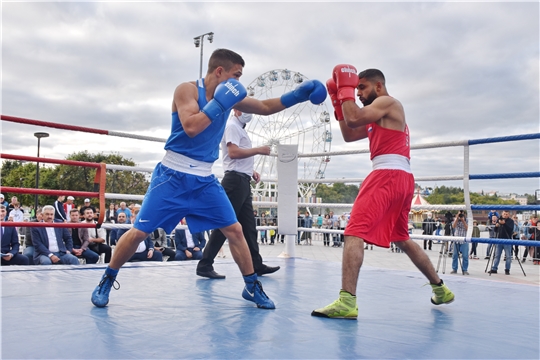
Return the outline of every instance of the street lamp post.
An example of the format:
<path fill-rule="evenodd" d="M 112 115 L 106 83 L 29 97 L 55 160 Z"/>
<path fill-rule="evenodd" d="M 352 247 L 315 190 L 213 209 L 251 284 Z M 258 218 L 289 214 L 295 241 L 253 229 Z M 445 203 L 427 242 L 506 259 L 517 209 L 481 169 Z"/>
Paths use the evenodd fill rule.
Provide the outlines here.
<path fill-rule="evenodd" d="M 43 138 L 49 137 L 49 134 L 44 132 L 37 132 L 33 135 L 38 138 L 37 152 L 37 156 L 39 159 L 40 155 L 40 139 Z M 37 162 L 36 173 L 36 189 L 40 188 L 39 187 L 39 161 Z M 34 209 L 37 213 L 38 205 L 38 194 L 36 194 L 35 197 L 35 204 Z"/>
<path fill-rule="evenodd" d="M 206 36 L 210 43 L 212 43 L 214 34 L 213 32 L 210 32 L 194 37 L 194 41 L 195 47 L 199 47 L 200 45 L 200 67 L 199 78 L 202 78 L 202 71 L 203 55 L 203 51 L 204 37 Z"/>

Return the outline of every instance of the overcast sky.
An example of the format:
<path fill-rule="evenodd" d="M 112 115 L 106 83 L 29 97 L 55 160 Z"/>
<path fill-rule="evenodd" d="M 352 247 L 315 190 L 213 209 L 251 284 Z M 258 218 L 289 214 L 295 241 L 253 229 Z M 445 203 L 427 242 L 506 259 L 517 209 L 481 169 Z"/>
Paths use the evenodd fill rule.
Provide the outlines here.
<path fill-rule="evenodd" d="M 460 2 L 392 3 L 255 3 L 154 3 L 120 2 L 50 3 L 2 2 L 2 114 L 74 125 L 166 138 L 170 129 L 170 108 L 174 89 L 181 82 L 195 80 L 199 73 L 200 49 L 194 46 L 192 38 L 212 30 L 215 34 L 213 43 L 204 42 L 203 74 L 209 56 L 216 48 L 228 48 L 241 54 L 246 62 L 241 82 L 247 86 L 261 74 L 273 69 L 289 69 L 325 83 L 337 63 L 351 63 L 359 70 L 373 67 L 381 69 L 386 75 L 388 92 L 403 103 L 411 133 L 412 145 L 533 133 L 539 133 L 539 2 L 515 3 Z M 37 139 L 32 134 L 38 130 L 52 134 L 41 142 L 41 157 L 62 158 L 76 151 L 118 152 L 142 166 L 153 167 L 163 156 L 163 144 L 98 135 L 86 134 L 2 122 L 2 153 L 36 156 Z M 471 174 L 539 171 L 539 140 L 471 146 Z M 416 176 L 459 175 L 463 173 L 463 147 L 412 151 L 412 168 Z M 371 167 L 368 154 L 343 157 L 333 156 L 326 169 L 326 178 L 365 177 Z M 532 193 L 540 187 L 538 179 L 471 181 L 471 190 Z M 332 151 L 367 149 L 367 140 L 345 145 L 337 124 L 333 123 Z M 461 181 L 445 182 L 439 181 L 420 185 L 445 185 L 464 187 Z M 213 169 L 219 175 L 221 163 L 219 159 Z"/>

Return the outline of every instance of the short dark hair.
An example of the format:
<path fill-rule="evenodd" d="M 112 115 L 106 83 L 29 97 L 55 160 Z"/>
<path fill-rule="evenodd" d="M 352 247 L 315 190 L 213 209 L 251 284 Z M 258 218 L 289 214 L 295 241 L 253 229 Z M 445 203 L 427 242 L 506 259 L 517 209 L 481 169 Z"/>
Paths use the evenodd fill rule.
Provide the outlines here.
<path fill-rule="evenodd" d="M 384 86 L 385 84 L 385 77 L 381 70 L 375 69 L 366 69 L 358 74 L 359 78 L 364 79 L 366 79 L 371 82 L 375 82 L 380 81 Z"/>
<path fill-rule="evenodd" d="M 238 64 L 244 67 L 245 63 L 243 59 L 240 55 L 233 51 L 226 49 L 216 49 L 210 57 L 208 65 L 208 73 L 213 72 L 217 67 L 221 66 L 228 72 L 234 65 Z"/>

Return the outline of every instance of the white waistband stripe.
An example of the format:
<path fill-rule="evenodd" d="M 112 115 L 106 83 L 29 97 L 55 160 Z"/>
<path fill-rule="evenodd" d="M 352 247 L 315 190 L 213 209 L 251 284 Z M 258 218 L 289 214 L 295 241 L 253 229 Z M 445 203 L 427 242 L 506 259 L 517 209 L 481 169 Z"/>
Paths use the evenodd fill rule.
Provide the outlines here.
<path fill-rule="evenodd" d="M 167 150 L 165 155 L 161 163 L 165 166 L 177 171 L 199 176 L 208 176 L 212 175 L 212 167 L 213 163 L 209 163 L 196 160 L 190 158 L 186 156 Z"/>
<path fill-rule="evenodd" d="M 388 154 L 384 155 L 380 155 L 372 159 L 372 170 L 379 170 L 386 169 L 407 171 L 405 172 L 411 173 L 410 165 L 410 161 L 405 157 L 400 155 L 394 154 Z"/>

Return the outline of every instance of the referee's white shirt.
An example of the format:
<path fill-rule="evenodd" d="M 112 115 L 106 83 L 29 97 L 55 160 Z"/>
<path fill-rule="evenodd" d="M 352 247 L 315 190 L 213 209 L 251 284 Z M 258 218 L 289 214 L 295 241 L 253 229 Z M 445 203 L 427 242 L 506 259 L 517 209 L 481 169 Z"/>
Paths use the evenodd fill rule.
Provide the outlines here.
<path fill-rule="evenodd" d="M 242 159 L 232 159 L 229 157 L 227 144 L 233 144 L 237 146 L 241 149 L 249 149 L 253 147 L 250 139 L 242 124 L 236 116 L 232 116 L 227 122 L 223 137 L 221 144 L 223 156 L 223 167 L 224 171 L 234 171 L 246 174 L 251 177 L 253 175 L 254 157 L 252 156 Z"/>

